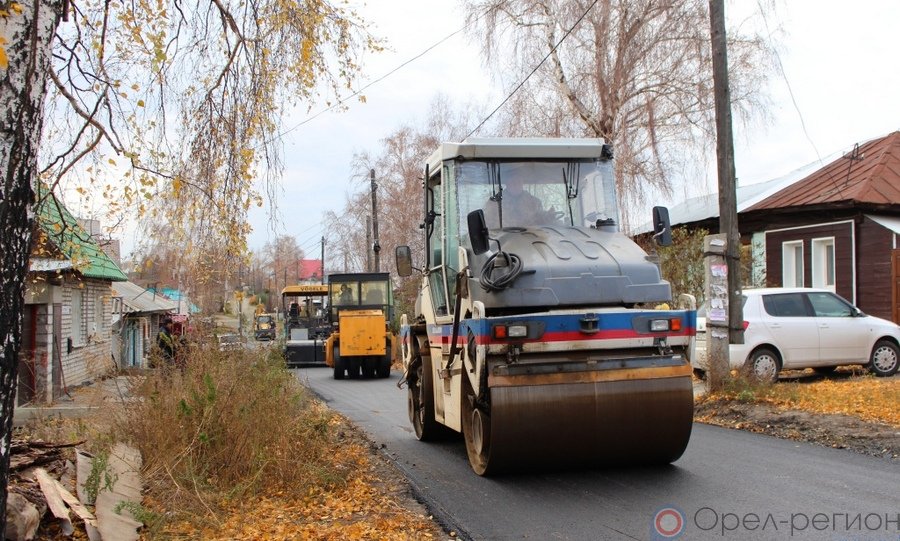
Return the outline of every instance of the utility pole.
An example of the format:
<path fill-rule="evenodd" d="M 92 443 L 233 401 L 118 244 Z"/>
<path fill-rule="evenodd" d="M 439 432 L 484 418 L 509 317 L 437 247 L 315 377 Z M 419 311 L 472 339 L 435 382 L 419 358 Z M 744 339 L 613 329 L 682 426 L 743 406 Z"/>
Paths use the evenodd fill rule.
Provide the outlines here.
<path fill-rule="evenodd" d="M 373 234 L 374 240 L 372 247 L 374 254 L 374 272 L 380 272 L 380 258 L 379 254 L 381 249 L 379 241 L 377 204 L 377 185 L 375 181 L 375 173 L 374 169 L 370 169 L 371 189 L 372 211 Z"/>
<path fill-rule="evenodd" d="M 719 332 L 731 343 L 742 344 L 743 340 L 740 269 L 740 241 L 737 214 L 735 172 L 730 93 L 729 87 L 724 5 L 724 0 L 710 0 L 709 4 L 717 139 L 717 159 L 719 202 L 719 232 L 725 236 L 724 258 L 727 275 L 726 333 Z M 709 359 L 712 376 L 727 374 L 729 361 L 726 354 L 724 359 Z M 713 377 L 709 382 L 711 389 L 722 384 Z M 712 331 L 709 339 L 714 338 Z"/>
<path fill-rule="evenodd" d="M 320 272 L 320 283 L 323 284 L 325 283 L 325 275 L 324 271 L 325 267 L 324 260 L 325 262 L 325 239 L 323 235 L 321 238 L 321 256 L 320 263 L 321 267 Z"/>
<path fill-rule="evenodd" d="M 370 253 L 369 247 L 371 244 L 372 235 L 371 234 L 371 217 L 367 215 L 366 220 L 366 259 L 365 268 L 366 272 L 372 272 L 371 251 Z"/>

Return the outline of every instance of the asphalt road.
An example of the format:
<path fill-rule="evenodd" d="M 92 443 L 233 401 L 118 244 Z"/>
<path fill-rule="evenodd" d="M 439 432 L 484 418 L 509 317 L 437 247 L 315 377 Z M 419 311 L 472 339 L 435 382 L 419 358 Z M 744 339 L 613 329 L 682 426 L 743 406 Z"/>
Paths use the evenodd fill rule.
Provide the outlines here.
<path fill-rule="evenodd" d="M 852 453 L 695 423 L 691 440 L 683 457 L 670 466 L 653 468 L 611 468 L 603 470 L 521 474 L 490 478 L 478 477 L 470 468 L 462 440 L 438 443 L 417 442 L 407 417 L 406 392 L 395 387 L 400 375 L 395 372 L 389 380 L 332 380 L 330 368 L 296 369 L 295 374 L 331 407 L 354 421 L 401 468 L 432 513 L 461 539 L 486 540 L 723 539 L 819 539 L 850 540 L 900 539 L 900 465 Z"/>

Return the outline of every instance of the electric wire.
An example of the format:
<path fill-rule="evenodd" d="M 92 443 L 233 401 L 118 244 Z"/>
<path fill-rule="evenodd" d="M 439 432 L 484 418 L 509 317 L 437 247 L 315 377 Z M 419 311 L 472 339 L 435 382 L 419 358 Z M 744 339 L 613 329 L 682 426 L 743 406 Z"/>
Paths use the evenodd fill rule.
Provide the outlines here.
<path fill-rule="evenodd" d="M 368 89 L 384 80 L 413 62 L 417 60 L 467 28 L 467 24 L 463 26 L 442 38 L 428 47 L 418 54 L 400 64 L 392 70 L 372 81 L 348 95 L 339 99 L 333 104 L 321 110 L 301 121 L 294 126 L 278 133 L 275 138 L 282 137 L 296 130 L 325 113 L 339 107 Z"/>
<path fill-rule="evenodd" d="M 574 30 L 597 3 L 600 0 L 594 0 L 576 21 L 558 41 L 544 57 L 528 74 L 501 102 L 494 110 L 490 113 L 470 132 L 466 135 L 465 139 L 467 139 L 477 132 L 493 115 L 499 111 L 512 96 L 516 94 L 529 79 L 546 61 L 558 48 Z"/>
<path fill-rule="evenodd" d="M 824 166 L 822 157 L 816 145 L 808 131 L 804 117 L 801 111 L 789 79 L 785 71 L 780 54 L 777 50 L 773 48 L 773 52 L 776 60 L 775 64 L 779 73 L 785 84 L 792 104 L 798 116 L 803 133 L 816 155 L 819 164 Z M 762 5 L 761 0 L 757 0 L 757 5 L 770 40 L 772 35 L 765 9 Z M 825 171 L 834 189 L 840 197 L 844 197 L 840 186 L 830 170 Z M 852 165 L 852 158 L 851 163 L 848 169 L 848 181 Z"/>

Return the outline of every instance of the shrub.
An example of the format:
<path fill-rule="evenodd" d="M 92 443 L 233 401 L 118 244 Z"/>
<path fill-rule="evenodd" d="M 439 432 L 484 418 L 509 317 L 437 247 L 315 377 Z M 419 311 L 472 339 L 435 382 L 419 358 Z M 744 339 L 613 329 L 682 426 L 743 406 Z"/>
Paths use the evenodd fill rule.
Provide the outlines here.
<path fill-rule="evenodd" d="M 113 425 L 110 440 L 126 441 L 141 452 L 151 500 L 163 509 L 182 509 L 187 513 L 210 514 L 218 503 L 271 491 L 293 491 L 299 494 L 312 484 L 342 483 L 343 478 L 333 472 L 332 455 L 328 450 L 335 437 L 330 429 L 334 415 L 313 400 L 284 367 L 284 360 L 270 348 L 222 353 L 206 341 L 191 345 L 183 371 L 173 368 L 157 370 L 135 384 L 131 391 L 132 399 L 123 403 Z"/>

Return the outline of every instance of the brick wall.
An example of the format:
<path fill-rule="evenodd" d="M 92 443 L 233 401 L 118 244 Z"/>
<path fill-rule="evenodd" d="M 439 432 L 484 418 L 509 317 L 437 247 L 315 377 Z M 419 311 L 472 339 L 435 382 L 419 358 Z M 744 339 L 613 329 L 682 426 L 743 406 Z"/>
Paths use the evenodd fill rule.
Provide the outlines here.
<path fill-rule="evenodd" d="M 93 380 L 102 375 L 116 369 L 112 357 L 111 322 L 111 304 L 112 290 L 109 282 L 83 278 L 79 281 L 68 279 L 63 287 L 62 296 L 63 313 L 62 317 L 61 350 L 62 377 L 66 386 L 73 387 Z M 81 295 L 82 316 L 80 320 L 73 312 L 73 298 L 77 295 Z"/>

